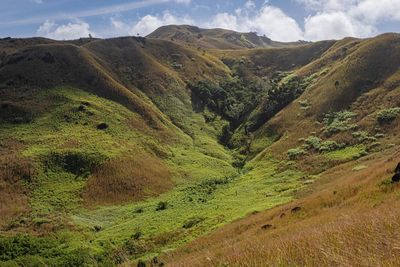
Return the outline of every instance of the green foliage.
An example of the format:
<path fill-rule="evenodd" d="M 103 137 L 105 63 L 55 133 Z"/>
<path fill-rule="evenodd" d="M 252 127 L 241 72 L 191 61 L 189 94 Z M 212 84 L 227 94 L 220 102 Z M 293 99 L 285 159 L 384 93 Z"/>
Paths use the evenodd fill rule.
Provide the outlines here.
<path fill-rule="evenodd" d="M 298 101 L 300 105 L 301 109 L 306 110 L 310 107 L 310 105 L 307 99 L 303 100 Z"/>
<path fill-rule="evenodd" d="M 203 109 L 206 107 L 220 115 L 231 122 L 234 126 L 240 124 L 244 116 L 252 111 L 259 101 L 260 97 L 267 89 L 266 84 L 251 82 L 247 82 L 240 78 L 236 77 L 216 84 L 207 80 L 203 80 L 193 84 L 189 84 L 188 86 L 192 93 L 192 98 L 199 109 Z"/>
<path fill-rule="evenodd" d="M 296 148 L 292 149 L 289 149 L 287 152 L 287 156 L 288 154 L 289 159 L 293 160 L 298 158 L 303 155 L 307 153 L 306 152 L 303 148 Z"/>
<path fill-rule="evenodd" d="M 161 211 L 167 209 L 168 205 L 168 202 L 162 201 L 161 201 L 157 204 L 156 211 Z"/>
<path fill-rule="evenodd" d="M 357 131 L 352 133 L 353 137 L 359 142 L 361 143 L 374 142 L 377 140 L 376 137 L 370 136 L 368 132 L 364 131 Z"/>
<path fill-rule="evenodd" d="M 342 147 L 343 147 L 343 145 L 339 145 L 337 142 L 330 140 L 323 141 L 321 138 L 314 136 L 310 136 L 306 139 L 304 139 L 304 143 L 305 143 L 302 147 L 303 149 L 312 150 L 321 153 L 332 151 L 336 150 Z M 291 152 L 294 153 L 296 152 Z"/>
<path fill-rule="evenodd" d="M 393 108 L 385 109 L 378 112 L 377 117 L 378 122 L 381 124 L 389 124 L 394 120 L 395 120 L 400 113 L 400 107 L 395 107 Z"/>
<path fill-rule="evenodd" d="M 85 174 L 88 175 L 94 167 L 98 166 L 100 163 L 106 159 L 106 157 L 98 153 L 84 153 L 80 151 L 63 151 L 57 152 L 53 151 L 49 153 L 51 154 L 45 156 L 43 160 L 46 168 L 53 170 L 60 170 L 72 173 L 76 175 L 81 175 Z"/>
<path fill-rule="evenodd" d="M 322 140 L 319 138 L 315 136 L 309 136 L 305 141 L 306 148 L 309 149 L 319 150 L 319 149 L 321 145 Z"/>
<path fill-rule="evenodd" d="M 327 141 L 322 142 L 318 148 L 319 152 L 327 152 L 334 151 L 343 147 L 343 145 L 340 145 L 336 142 L 331 140 L 327 140 Z"/>
<path fill-rule="evenodd" d="M 253 112 L 249 118 L 248 123 L 246 123 L 246 127 L 248 131 L 252 132 L 256 130 L 267 121 L 271 118 L 277 113 L 301 95 L 310 84 L 312 81 L 312 79 L 304 79 L 301 77 L 294 75 L 288 75 L 279 82 L 272 80 L 271 89 L 264 95 L 261 103 L 257 109 Z"/>
<path fill-rule="evenodd" d="M 351 146 L 338 150 L 329 152 L 324 154 L 328 159 L 337 160 L 344 160 L 342 161 L 357 159 L 368 154 L 365 146 L 363 145 L 354 145 L 356 146 Z"/>
<path fill-rule="evenodd" d="M 182 227 L 186 229 L 189 229 L 197 225 L 203 221 L 205 220 L 205 218 L 196 216 L 189 218 L 183 225 Z"/>
<path fill-rule="evenodd" d="M 350 111 L 344 110 L 343 111 L 327 113 L 324 118 L 323 121 L 324 125 L 325 125 L 323 129 L 324 134 L 328 135 L 328 136 L 341 132 L 349 130 L 353 130 L 357 128 L 357 125 L 351 123 L 351 119 L 357 115 L 358 114 L 356 114 Z"/>
<path fill-rule="evenodd" d="M 286 202 L 292 199 L 292 192 L 302 186 L 301 178 L 304 174 L 294 170 L 288 170 L 279 174 L 277 163 L 266 156 L 264 160 L 246 164 L 243 174 L 224 178 L 204 178 L 193 183 L 183 184 L 161 196 L 134 203 L 99 208 L 94 210 L 83 210 L 73 215 L 73 221 L 85 229 L 90 229 L 91 234 L 95 234 L 93 244 L 102 243 L 113 241 L 112 247 L 120 248 L 124 251 L 128 251 L 126 245 L 128 241 L 130 245 L 129 253 L 134 253 L 133 258 L 152 256 L 159 251 L 173 249 L 195 238 L 211 231 L 220 226 L 246 215 L 255 210 L 263 210 Z M 160 213 L 154 209 L 160 201 L 168 203 L 168 208 Z M 96 233 L 92 232 L 93 225 L 104 225 L 103 230 Z M 142 235 L 138 241 L 132 236 L 139 228 Z M 266 199 L 265 195 L 267 189 L 275 193 Z M 142 213 L 131 212 L 138 207 L 144 208 Z M 108 250 L 109 248 L 101 247 Z"/>
<path fill-rule="evenodd" d="M 7 262 L 14 261 L 17 265 L 30 266 L 84 266 L 90 264 L 94 259 L 86 249 L 81 249 L 69 250 L 65 248 L 65 244 L 54 238 L 50 237 L 36 237 L 28 235 L 15 235 L 17 236 L 4 237 L 0 237 L 0 261 Z"/>

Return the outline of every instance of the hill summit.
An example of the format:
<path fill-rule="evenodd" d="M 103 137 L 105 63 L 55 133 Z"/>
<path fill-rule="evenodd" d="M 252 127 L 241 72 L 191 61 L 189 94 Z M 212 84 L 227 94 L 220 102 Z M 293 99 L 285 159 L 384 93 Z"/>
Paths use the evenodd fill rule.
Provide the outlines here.
<path fill-rule="evenodd" d="M 185 25 L 170 25 L 168 26 L 163 26 L 146 36 L 149 38 L 154 38 L 172 41 L 187 45 L 191 45 L 196 47 L 218 49 L 232 49 L 255 48 L 267 48 L 291 46 L 299 45 L 305 43 L 300 41 L 291 43 L 286 43 L 274 41 L 265 36 L 259 36 L 256 32 L 242 33 L 230 30 L 222 29 L 203 29 L 195 26 Z"/>

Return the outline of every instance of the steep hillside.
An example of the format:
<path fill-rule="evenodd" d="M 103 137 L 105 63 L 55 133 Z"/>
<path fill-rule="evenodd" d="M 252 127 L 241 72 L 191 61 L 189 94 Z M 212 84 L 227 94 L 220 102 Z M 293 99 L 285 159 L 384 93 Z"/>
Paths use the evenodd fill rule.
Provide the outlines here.
<path fill-rule="evenodd" d="M 265 36 L 258 36 L 256 32 L 245 33 L 241 33 L 229 30 L 221 29 L 202 29 L 195 26 L 185 25 L 170 25 L 168 26 L 164 26 L 159 28 L 147 36 L 149 38 L 162 39 L 177 42 L 181 44 L 197 48 L 210 49 L 233 49 L 256 48 L 270 48 L 296 46 L 307 42 L 301 42 L 285 43 L 274 41 Z"/>
<path fill-rule="evenodd" d="M 10 265 L 84 266 L 89 265 L 110 266 L 152 261 L 153 265 L 165 263 L 180 266 L 259 265 L 265 260 L 283 265 L 333 265 L 357 262 L 356 258 L 346 252 L 344 244 L 350 244 L 366 262 L 385 262 L 389 265 L 397 265 L 399 260 L 395 255 L 395 227 L 398 186 L 389 182 L 399 157 L 400 97 L 400 35 L 388 34 L 365 40 L 352 38 L 284 46 L 262 37 L 219 30 L 203 30 L 188 26 L 162 27 L 147 38 L 84 39 L 71 41 L 55 41 L 41 38 L 0 40 L 0 225 L 0 261 Z M 367 236 L 357 235 L 371 221 Z M 368 248 L 361 247 L 367 237 L 374 243 Z M 372 219 L 379 215 L 385 227 Z M 386 242 L 382 249 L 377 245 Z"/>

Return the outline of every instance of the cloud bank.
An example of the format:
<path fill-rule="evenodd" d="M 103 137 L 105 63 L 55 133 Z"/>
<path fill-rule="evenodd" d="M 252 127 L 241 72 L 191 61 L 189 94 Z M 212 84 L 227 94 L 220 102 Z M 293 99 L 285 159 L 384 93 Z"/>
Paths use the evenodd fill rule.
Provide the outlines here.
<path fill-rule="evenodd" d="M 295 0 L 311 14 L 300 23 L 279 8 L 270 4 L 266 0 L 262 6 L 257 6 L 253 1 L 249 0 L 232 12 L 223 12 L 217 13 L 207 21 L 196 21 L 189 16 L 177 15 L 167 10 L 160 14 L 148 14 L 133 22 L 127 22 L 122 17 L 111 16 L 108 33 L 100 34 L 105 36 L 138 35 L 145 36 L 161 26 L 173 24 L 189 24 L 207 28 L 221 28 L 244 32 L 256 32 L 260 35 L 265 35 L 274 40 L 284 42 L 303 40 L 313 41 L 329 39 L 340 39 L 348 36 L 359 37 L 369 37 L 378 33 L 377 27 L 380 23 L 390 21 L 400 21 L 400 0 Z M 56 39 L 68 39 L 88 36 L 90 29 L 89 24 L 81 20 L 62 25 L 58 25 L 48 19 L 37 31 L 38 35 Z M 173 2 L 190 6 L 191 0 L 149 0 L 155 2 Z M 120 6 L 113 6 L 114 9 L 120 10 Z M 129 8 L 137 7 L 137 3 Z"/>

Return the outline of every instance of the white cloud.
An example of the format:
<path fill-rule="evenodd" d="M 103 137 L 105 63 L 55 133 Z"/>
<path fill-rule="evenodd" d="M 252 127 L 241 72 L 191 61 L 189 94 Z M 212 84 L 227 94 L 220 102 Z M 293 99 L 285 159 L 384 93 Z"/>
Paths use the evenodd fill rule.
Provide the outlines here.
<path fill-rule="evenodd" d="M 174 0 L 175 2 L 183 4 L 190 4 L 191 2 L 191 0 Z"/>
<path fill-rule="evenodd" d="M 349 13 L 350 15 L 358 18 L 363 21 L 370 23 L 376 23 L 385 20 L 400 21 L 400 0 L 365 0 L 358 3 L 358 4 L 350 8 Z"/>
<path fill-rule="evenodd" d="M 158 28 L 165 25 L 178 24 L 191 24 L 189 25 L 195 24 L 194 20 L 188 16 L 176 16 L 169 11 L 165 11 L 162 15 L 147 15 L 143 17 L 138 21 L 132 24 L 127 23 L 121 20 L 115 18 L 111 18 L 111 25 L 117 35 L 136 35 L 138 34 L 144 36 L 152 32 Z"/>
<path fill-rule="evenodd" d="M 383 21 L 400 21 L 400 0 L 296 0 L 302 4 L 309 10 L 316 12 L 305 19 L 305 39 L 316 40 L 336 38 L 342 38 L 346 36 L 364 37 L 368 37 L 377 33 L 377 24 Z"/>
<path fill-rule="evenodd" d="M 53 21 L 47 20 L 41 25 L 37 31 L 38 36 L 40 36 L 58 40 L 68 40 L 77 39 L 83 37 L 87 37 L 91 34 L 95 36 L 90 30 L 90 25 L 83 21 L 69 22 L 68 24 L 58 25 Z"/>
<path fill-rule="evenodd" d="M 249 29 L 257 31 L 260 34 L 265 34 L 270 38 L 277 41 L 297 41 L 303 38 L 303 34 L 301 29 L 295 20 L 287 15 L 280 9 L 269 5 L 265 5 L 261 10 L 254 18 L 248 17 L 244 22 Z"/>
<path fill-rule="evenodd" d="M 313 40 L 340 39 L 345 37 L 350 36 L 366 37 L 376 33 L 376 29 L 370 25 L 365 25 L 354 19 L 343 12 L 338 11 L 334 12 L 322 13 L 309 17 L 305 19 L 305 39 L 309 40 Z"/>
<path fill-rule="evenodd" d="M 255 4 L 252 0 L 248 0 L 247 2 L 246 0 L 245 7 L 247 9 L 253 9 L 257 6 Z"/>
<path fill-rule="evenodd" d="M 210 23 L 206 23 L 204 26 L 208 28 L 218 28 L 234 30 L 240 30 L 240 26 L 238 24 L 238 17 L 239 16 L 226 13 L 218 13 L 218 14 L 214 16 L 214 17 Z"/>
<path fill-rule="evenodd" d="M 245 5 L 246 11 L 237 8 L 234 14 L 224 13 L 218 13 L 211 21 L 202 25 L 203 27 L 212 28 L 221 28 L 244 32 L 256 31 L 259 34 L 264 34 L 274 40 L 281 41 L 297 41 L 303 38 L 302 30 L 294 19 L 288 16 L 279 8 L 269 5 L 264 5 L 259 11 L 253 10 L 252 4 Z"/>

